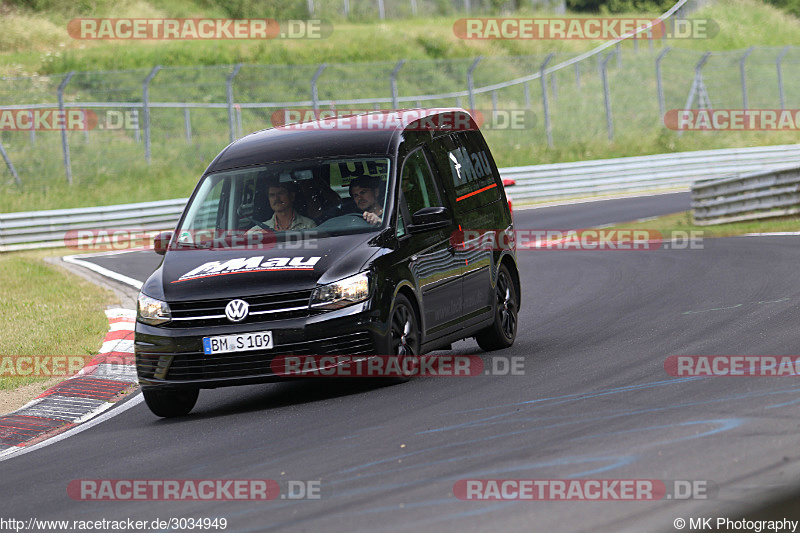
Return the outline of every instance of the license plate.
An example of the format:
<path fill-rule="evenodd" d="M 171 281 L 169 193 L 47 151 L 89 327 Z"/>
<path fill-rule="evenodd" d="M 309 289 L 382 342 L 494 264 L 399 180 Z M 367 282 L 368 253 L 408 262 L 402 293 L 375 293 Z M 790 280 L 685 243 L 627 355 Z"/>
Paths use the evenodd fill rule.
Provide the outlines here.
<path fill-rule="evenodd" d="M 273 337 L 271 331 L 263 331 L 244 334 L 207 337 L 203 337 L 203 342 L 204 354 L 209 355 L 233 352 L 242 352 L 254 350 L 273 349 Z"/>

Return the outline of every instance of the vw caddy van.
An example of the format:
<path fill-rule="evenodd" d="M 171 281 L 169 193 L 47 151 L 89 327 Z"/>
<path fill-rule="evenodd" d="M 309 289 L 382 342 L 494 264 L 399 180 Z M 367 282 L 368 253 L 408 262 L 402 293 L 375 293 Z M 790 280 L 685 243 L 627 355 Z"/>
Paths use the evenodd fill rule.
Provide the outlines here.
<path fill-rule="evenodd" d="M 513 224 L 503 185 L 490 151 L 474 119 L 463 109 L 382 112 L 320 120 L 274 128 L 250 134 L 230 144 L 210 164 L 197 185 L 174 232 L 165 232 L 156 237 L 154 249 L 165 258 L 143 285 L 138 301 L 135 341 L 136 367 L 145 401 L 154 414 L 166 418 L 190 413 L 201 389 L 286 379 L 270 365 L 276 357 L 296 354 L 416 356 L 473 336 L 483 350 L 505 349 L 514 343 L 521 297 L 514 246 L 472 245 L 463 236 L 513 233 Z"/>

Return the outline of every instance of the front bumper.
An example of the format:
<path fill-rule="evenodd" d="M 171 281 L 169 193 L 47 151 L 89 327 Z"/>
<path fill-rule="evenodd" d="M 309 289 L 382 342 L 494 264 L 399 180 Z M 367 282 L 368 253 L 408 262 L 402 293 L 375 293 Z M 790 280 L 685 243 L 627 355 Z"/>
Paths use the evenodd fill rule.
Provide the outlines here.
<path fill-rule="evenodd" d="M 180 388 L 212 388 L 292 379 L 275 373 L 271 367 L 272 360 L 279 355 L 367 355 L 379 353 L 387 330 L 386 324 L 380 324 L 377 312 L 370 311 L 366 302 L 337 310 L 302 318 L 208 327 L 163 328 L 136 323 L 134 350 L 139 381 L 143 388 L 159 387 Z M 204 355 L 202 337 L 245 333 L 257 331 L 273 331 L 274 349 Z"/>

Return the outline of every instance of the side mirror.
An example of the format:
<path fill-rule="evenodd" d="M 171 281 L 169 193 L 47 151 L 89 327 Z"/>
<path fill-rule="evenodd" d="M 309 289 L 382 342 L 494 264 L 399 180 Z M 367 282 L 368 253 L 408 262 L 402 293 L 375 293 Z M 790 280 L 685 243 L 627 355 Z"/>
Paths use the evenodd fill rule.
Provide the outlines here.
<path fill-rule="evenodd" d="M 447 227 L 450 223 L 449 214 L 446 208 L 441 206 L 437 207 L 427 207 L 419 210 L 412 215 L 412 222 L 408 227 L 409 233 L 417 233 Z"/>
<path fill-rule="evenodd" d="M 153 247 L 156 254 L 164 256 L 169 246 L 169 244 L 174 234 L 174 231 L 164 231 L 159 233 L 154 237 L 153 242 Z"/>

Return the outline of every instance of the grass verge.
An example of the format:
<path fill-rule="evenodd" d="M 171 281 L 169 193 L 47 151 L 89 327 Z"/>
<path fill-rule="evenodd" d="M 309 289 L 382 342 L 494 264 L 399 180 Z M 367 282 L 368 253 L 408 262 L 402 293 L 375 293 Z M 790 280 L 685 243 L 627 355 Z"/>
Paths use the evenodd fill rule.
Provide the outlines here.
<path fill-rule="evenodd" d="M 112 293 L 44 262 L 43 257 L 60 255 L 58 250 L 8 253 L 0 255 L 0 285 L 5 290 L 0 303 L 0 357 L 26 355 L 74 355 L 87 356 L 96 355 L 109 325 L 104 313 L 107 305 L 115 301 Z M 0 374 L 0 390 L 11 390 L 23 385 L 48 380 L 49 376 L 11 376 Z"/>
<path fill-rule="evenodd" d="M 752 233 L 791 232 L 800 231 L 800 216 L 777 217 L 769 219 L 738 222 L 724 224 L 699 226 L 693 223 L 691 211 L 685 211 L 640 222 L 631 222 L 615 225 L 611 229 L 643 229 L 659 231 L 666 238 L 673 232 L 677 231 L 688 232 L 700 232 L 696 235 L 704 238 L 736 236 Z"/>

